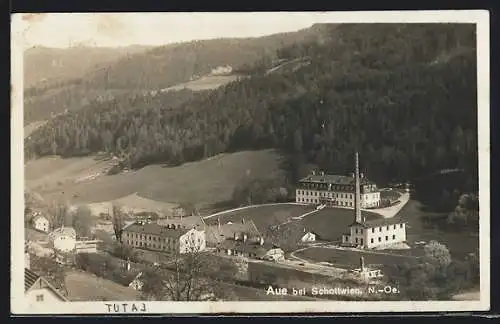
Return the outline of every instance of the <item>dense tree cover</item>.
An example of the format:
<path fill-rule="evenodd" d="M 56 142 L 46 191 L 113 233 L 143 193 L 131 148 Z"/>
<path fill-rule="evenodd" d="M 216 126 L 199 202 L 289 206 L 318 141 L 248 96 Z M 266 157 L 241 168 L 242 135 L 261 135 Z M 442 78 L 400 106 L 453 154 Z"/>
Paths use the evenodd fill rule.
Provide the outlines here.
<path fill-rule="evenodd" d="M 466 260 L 451 260 L 447 246 L 434 242 L 426 247 L 426 256 L 414 264 L 404 263 L 390 266 L 387 270 L 389 282 L 400 287 L 400 294 L 397 299 L 408 300 L 416 300 L 420 301 L 429 300 L 449 300 L 455 293 L 467 290 L 479 284 L 479 252 L 472 253 Z"/>
<path fill-rule="evenodd" d="M 35 132 L 25 146 L 27 156 L 37 156 L 56 153 L 67 156 L 100 151 L 108 151 L 121 156 L 131 168 L 157 162 L 176 164 L 211 156 L 221 152 L 274 147 L 285 149 L 294 156 L 289 167 L 294 181 L 306 162 L 314 163 L 324 170 L 338 173 L 351 172 L 354 150 L 360 151 L 362 170 L 374 180 L 407 179 L 445 168 L 462 168 L 467 170 L 464 176 L 473 179 L 477 164 L 477 120 L 476 69 L 473 26 L 433 25 L 341 25 L 334 29 L 329 40 L 294 47 L 285 56 L 289 58 L 307 53 L 312 63 L 295 71 L 282 74 L 255 75 L 211 92 L 197 95 L 173 109 L 158 96 L 157 100 L 143 99 L 133 104 L 134 110 L 123 109 L 130 104 L 115 100 L 57 118 Z"/>

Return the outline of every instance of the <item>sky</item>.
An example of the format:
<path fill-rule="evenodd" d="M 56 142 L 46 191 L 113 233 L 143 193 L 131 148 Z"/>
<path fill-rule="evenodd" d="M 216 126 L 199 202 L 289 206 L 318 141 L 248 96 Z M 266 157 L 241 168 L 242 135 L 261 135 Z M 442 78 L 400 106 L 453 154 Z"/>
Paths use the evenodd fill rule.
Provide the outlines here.
<path fill-rule="evenodd" d="M 202 39 L 210 39 L 224 37 L 254 37 L 297 30 L 309 27 L 319 20 L 317 14 L 311 13 L 281 13 L 277 12 L 265 13 L 259 13 L 57 13 L 35 14 L 18 14 L 13 17 L 13 36 L 23 36 L 15 38 L 25 47 L 39 46 L 63 48 L 78 45 L 108 47 L 135 45 L 160 45 Z"/>

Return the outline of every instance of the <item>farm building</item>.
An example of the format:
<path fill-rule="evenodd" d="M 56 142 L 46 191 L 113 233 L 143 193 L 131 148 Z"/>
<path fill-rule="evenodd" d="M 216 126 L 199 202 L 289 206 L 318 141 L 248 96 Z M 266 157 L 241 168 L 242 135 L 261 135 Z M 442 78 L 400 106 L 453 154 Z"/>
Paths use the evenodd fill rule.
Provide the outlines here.
<path fill-rule="evenodd" d="M 301 239 L 301 242 L 315 242 L 316 240 L 316 234 L 311 232 L 308 232 L 304 234 Z"/>
<path fill-rule="evenodd" d="M 296 190 L 296 202 L 310 204 L 323 204 L 331 206 L 354 208 L 356 191 L 356 181 L 355 176 L 331 175 L 321 172 L 318 174 L 314 173 L 300 180 Z M 376 184 L 366 178 L 361 173 L 360 188 L 360 204 L 361 208 L 374 208 L 380 206 L 380 192 Z M 358 161 L 358 156 L 356 152 L 356 161 Z"/>
<path fill-rule="evenodd" d="M 406 229 L 405 222 L 399 218 L 391 218 L 377 219 L 366 221 L 364 217 L 361 216 L 360 197 L 360 190 L 359 169 L 358 156 L 356 153 L 355 180 L 355 199 L 354 220 L 352 224 L 348 227 L 347 232 L 342 235 L 342 244 L 348 246 L 355 246 L 365 248 L 371 248 L 390 245 L 406 241 Z"/>
<path fill-rule="evenodd" d="M 252 237 L 260 236 L 259 232 L 253 222 L 250 221 L 245 223 L 231 223 L 221 224 L 220 222 L 216 225 L 210 225 L 206 226 L 206 237 L 208 246 L 214 247 L 228 239 L 234 238 L 235 235 L 242 235 L 242 233 L 246 233 L 247 236 Z"/>
<path fill-rule="evenodd" d="M 173 224 L 165 226 L 154 223 L 137 222 L 124 227 L 122 235 L 122 242 L 136 248 L 157 251 L 177 251 L 182 254 L 194 251 L 202 251 L 206 249 L 205 231 Z"/>
<path fill-rule="evenodd" d="M 246 233 L 236 233 L 232 239 L 227 239 L 216 247 L 217 252 L 227 255 L 234 256 L 242 256 L 248 258 L 260 259 L 279 262 L 280 261 L 284 261 L 284 251 L 278 247 L 272 244 L 264 242 L 264 238 L 260 237 L 249 238 Z"/>
<path fill-rule="evenodd" d="M 44 216 L 40 214 L 37 214 L 32 220 L 33 225 L 34 229 L 47 233 L 50 229 L 50 223 L 48 219 Z"/>
<path fill-rule="evenodd" d="M 48 303 L 59 302 L 64 302 L 68 300 L 53 286 L 44 278 L 27 268 L 25 268 L 24 273 L 24 279 L 25 295 L 29 304 L 36 303 L 44 302 Z"/>

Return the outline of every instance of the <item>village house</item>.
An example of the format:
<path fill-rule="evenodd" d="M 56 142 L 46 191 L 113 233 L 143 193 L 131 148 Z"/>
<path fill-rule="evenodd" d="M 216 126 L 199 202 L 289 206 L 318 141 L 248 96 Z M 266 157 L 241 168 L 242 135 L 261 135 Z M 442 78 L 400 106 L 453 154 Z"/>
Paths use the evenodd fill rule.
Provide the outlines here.
<path fill-rule="evenodd" d="M 124 227 L 122 234 L 122 242 L 135 248 L 144 249 L 155 251 L 173 252 L 175 251 L 181 254 L 206 250 L 205 230 L 198 230 L 194 228 L 189 228 L 174 224 L 164 226 L 154 223 L 137 222 Z"/>
<path fill-rule="evenodd" d="M 315 242 L 316 240 L 316 234 L 311 232 L 306 232 L 301 238 L 301 242 L 305 243 L 310 242 Z"/>
<path fill-rule="evenodd" d="M 25 282 L 24 285 L 25 291 L 25 295 L 29 304 L 44 302 L 49 304 L 55 302 L 66 302 L 67 300 L 58 290 L 45 279 L 29 269 L 25 268 L 24 278 Z"/>
<path fill-rule="evenodd" d="M 45 233 L 49 232 L 50 228 L 50 223 L 48 219 L 44 216 L 38 213 L 36 216 L 34 216 L 32 220 L 33 228 L 39 231 L 45 232 Z"/>
<path fill-rule="evenodd" d="M 141 291 L 144 285 L 144 283 L 141 279 L 142 275 L 142 272 L 141 272 L 132 280 L 134 281 L 130 282 L 129 287 L 133 288 L 134 290 Z"/>
<path fill-rule="evenodd" d="M 257 237 L 261 235 L 252 221 L 234 223 L 230 223 L 222 224 L 219 220 L 217 225 L 210 225 L 206 226 L 206 234 L 207 246 L 212 247 L 216 247 L 220 244 L 228 239 L 233 239 L 236 233 L 246 233 L 248 237 Z"/>
<path fill-rule="evenodd" d="M 367 221 L 361 214 L 360 199 L 359 168 L 358 156 L 356 152 L 355 179 L 355 199 L 354 220 L 352 224 L 348 227 L 347 232 L 342 235 L 341 244 L 345 246 L 350 246 L 364 248 L 373 248 L 393 245 L 397 243 L 401 243 L 406 241 L 406 228 L 405 223 L 400 217 L 378 219 Z"/>
<path fill-rule="evenodd" d="M 355 208 L 356 182 L 354 173 L 350 176 L 325 174 L 323 171 L 318 173 L 314 172 L 312 174 L 300 180 L 296 189 L 296 202 L 308 204 L 323 204 L 329 206 Z M 380 196 L 380 191 L 375 183 L 369 180 L 362 174 L 358 174 L 358 184 L 360 187 L 360 193 L 358 193 L 361 208 L 375 208 L 379 206 L 381 201 Z M 358 155 L 356 154 L 356 160 Z"/>
<path fill-rule="evenodd" d="M 249 238 L 247 233 L 236 233 L 232 239 L 227 239 L 218 245 L 216 249 L 218 253 L 231 256 L 240 256 L 248 258 L 258 259 L 279 262 L 284 261 L 284 251 L 275 245 L 270 243 L 266 243 L 262 237 Z"/>

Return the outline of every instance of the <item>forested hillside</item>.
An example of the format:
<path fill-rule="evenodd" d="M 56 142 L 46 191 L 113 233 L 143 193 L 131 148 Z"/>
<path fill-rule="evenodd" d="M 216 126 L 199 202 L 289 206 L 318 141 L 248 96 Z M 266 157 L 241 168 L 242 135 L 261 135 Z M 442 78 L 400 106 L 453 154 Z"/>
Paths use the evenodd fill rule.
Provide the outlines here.
<path fill-rule="evenodd" d="M 34 86 L 43 87 L 50 86 L 54 86 L 61 82 L 65 82 L 72 79 L 79 78 L 97 65 L 111 62 L 118 59 L 122 56 L 148 50 L 147 46 L 132 46 L 120 48 L 97 48 L 79 46 L 66 49 L 39 47 L 35 47 L 28 49 L 24 52 L 24 88 L 28 89 Z"/>
<path fill-rule="evenodd" d="M 129 166 L 138 167 L 155 162 L 176 164 L 211 156 L 221 152 L 274 147 L 283 149 L 291 154 L 292 180 L 298 176 L 304 163 L 313 163 L 330 172 L 344 172 L 352 168 L 352 154 L 356 149 L 360 152 L 363 170 L 375 181 L 384 181 L 395 178 L 408 179 L 444 168 L 464 168 L 474 185 L 477 174 L 477 121 L 475 25 L 436 24 L 432 25 L 344 24 L 330 30 L 330 35 L 322 41 L 285 47 L 276 52 L 277 58 L 286 59 L 308 56 L 311 63 L 296 70 L 283 73 L 258 74 L 210 92 L 197 94 L 172 109 L 172 96 L 165 94 L 155 97 L 144 97 L 132 103 L 117 100 L 94 104 L 86 109 L 58 117 L 34 133 L 24 148 L 28 157 L 55 153 L 68 156 L 105 150 L 122 156 Z"/>
<path fill-rule="evenodd" d="M 25 91 L 25 124 L 35 121 L 48 119 L 55 114 L 78 109 L 88 105 L 91 101 L 117 98 L 126 93 L 143 93 L 163 89 L 204 75 L 221 66 L 229 65 L 235 70 L 245 71 L 257 64 L 270 64 L 276 57 L 276 50 L 284 46 L 311 40 L 321 40 L 325 27 L 320 25 L 296 32 L 284 33 L 259 38 L 206 40 L 167 45 L 125 55 L 115 55 L 116 60 L 107 64 L 102 64 L 92 69 L 87 65 L 97 59 L 95 53 L 103 53 L 102 61 L 108 58 L 106 49 L 87 49 L 90 55 L 84 56 L 76 49 L 68 50 L 75 53 L 73 62 L 68 57 L 64 60 L 56 55 L 55 62 L 63 62 L 67 68 L 63 70 L 48 70 L 53 62 L 44 62 L 48 59 L 44 56 L 38 60 L 32 59 L 26 66 L 27 79 L 46 74 L 50 75 L 57 72 L 70 74 L 75 78 L 67 78 L 58 83 L 39 84 L 30 88 Z"/>

